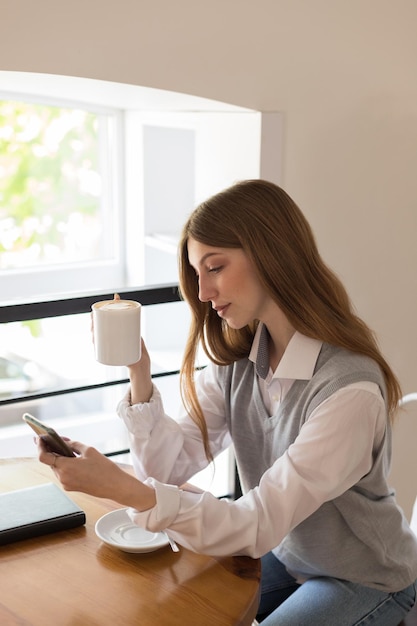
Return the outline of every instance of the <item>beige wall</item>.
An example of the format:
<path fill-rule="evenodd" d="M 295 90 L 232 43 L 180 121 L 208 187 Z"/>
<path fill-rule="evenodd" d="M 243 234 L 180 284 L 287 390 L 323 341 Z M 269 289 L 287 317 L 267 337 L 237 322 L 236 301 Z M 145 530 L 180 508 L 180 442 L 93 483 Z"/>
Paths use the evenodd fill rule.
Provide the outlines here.
<path fill-rule="evenodd" d="M 306 212 L 315 230 L 324 257 L 343 278 L 361 315 L 378 333 L 382 347 L 398 373 L 406 393 L 417 389 L 417 39 L 417 2 L 413 0 L 212 0 L 73 0 L 69 2 L 53 0 L 1 0 L 0 69 L 67 74 L 151 86 L 189 93 L 266 111 L 283 111 L 284 119 L 283 185 Z M 415 422 L 414 436 L 417 442 L 417 402 L 407 410 L 412 417 L 405 438 Z M 404 466 L 400 481 L 403 486 L 407 481 Z"/>

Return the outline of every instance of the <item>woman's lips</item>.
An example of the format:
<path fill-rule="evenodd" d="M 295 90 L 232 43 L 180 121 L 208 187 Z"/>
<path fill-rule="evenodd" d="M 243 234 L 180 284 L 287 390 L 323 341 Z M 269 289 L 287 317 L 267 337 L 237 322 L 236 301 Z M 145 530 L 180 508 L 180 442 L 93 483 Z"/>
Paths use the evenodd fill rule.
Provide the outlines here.
<path fill-rule="evenodd" d="M 224 315 L 230 305 L 228 304 L 223 306 L 217 307 L 215 307 L 215 309 L 217 313 L 220 317 L 224 317 Z"/>

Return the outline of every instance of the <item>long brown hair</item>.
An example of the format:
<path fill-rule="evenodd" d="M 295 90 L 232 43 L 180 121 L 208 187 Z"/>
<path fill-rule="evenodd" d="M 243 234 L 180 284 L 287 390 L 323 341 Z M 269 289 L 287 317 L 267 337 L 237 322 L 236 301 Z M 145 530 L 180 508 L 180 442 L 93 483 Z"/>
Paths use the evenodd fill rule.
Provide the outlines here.
<path fill-rule="evenodd" d="M 181 294 L 191 307 L 192 319 L 181 372 L 181 392 L 184 403 L 201 430 L 207 457 L 211 458 L 208 444 L 206 424 L 195 392 L 194 371 L 197 351 L 200 341 L 208 357 L 217 364 L 226 365 L 248 355 L 257 323 L 238 330 L 232 329 L 219 317 L 208 302 L 201 302 L 198 297 L 198 281 L 194 270 L 189 264 L 187 243 L 190 237 L 205 245 L 227 248 L 241 248 L 251 261 L 265 290 L 278 305 L 296 330 L 305 335 L 371 357 L 379 366 L 386 382 L 388 411 L 392 417 L 402 394 L 399 382 L 380 352 L 374 333 L 355 313 L 347 293 L 339 278 L 329 269 L 320 256 L 311 227 L 299 208 L 284 190 L 270 182 L 256 179 L 240 182 L 208 199 L 197 207 L 184 226 L 179 248 L 179 273 Z"/>

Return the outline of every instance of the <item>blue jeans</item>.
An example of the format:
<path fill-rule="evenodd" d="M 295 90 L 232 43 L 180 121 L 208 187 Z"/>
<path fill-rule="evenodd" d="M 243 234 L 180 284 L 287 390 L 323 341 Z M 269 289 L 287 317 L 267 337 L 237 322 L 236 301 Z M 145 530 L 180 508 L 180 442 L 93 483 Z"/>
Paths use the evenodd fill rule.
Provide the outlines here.
<path fill-rule="evenodd" d="M 300 585 L 288 573 L 283 565 L 272 553 L 267 553 L 262 560 L 261 596 L 257 619 L 264 626 L 363 626 L 367 625 L 378 626 L 397 626 L 415 603 L 416 587 L 415 583 L 403 590 L 395 593 L 389 593 L 361 585 L 329 577 L 319 577 L 311 579 Z"/>

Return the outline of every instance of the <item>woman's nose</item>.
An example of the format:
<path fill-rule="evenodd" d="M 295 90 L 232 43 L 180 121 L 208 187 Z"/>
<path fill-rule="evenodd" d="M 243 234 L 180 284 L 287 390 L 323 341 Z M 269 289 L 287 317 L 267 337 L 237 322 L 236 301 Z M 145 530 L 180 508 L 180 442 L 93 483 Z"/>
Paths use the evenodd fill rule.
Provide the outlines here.
<path fill-rule="evenodd" d="M 198 296 L 200 301 L 203 302 L 207 302 L 211 300 L 212 298 L 213 293 L 213 289 L 210 285 L 210 282 L 200 277 L 199 280 L 199 291 Z"/>

